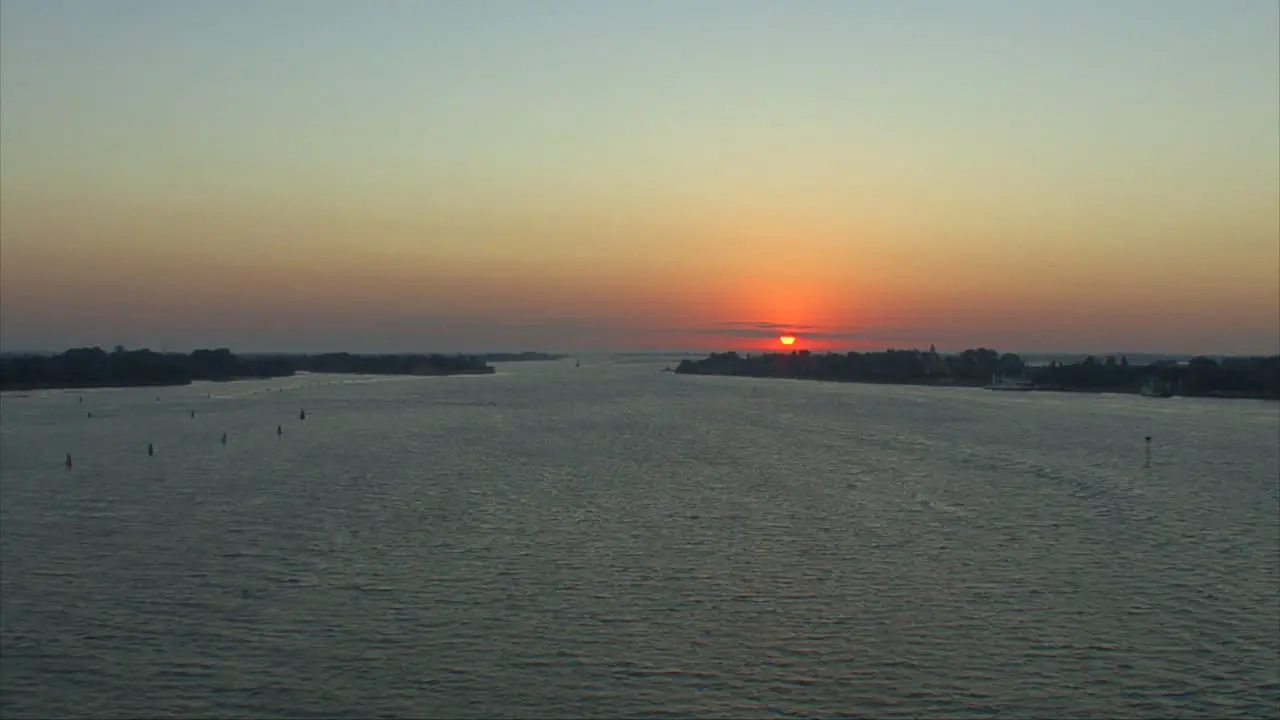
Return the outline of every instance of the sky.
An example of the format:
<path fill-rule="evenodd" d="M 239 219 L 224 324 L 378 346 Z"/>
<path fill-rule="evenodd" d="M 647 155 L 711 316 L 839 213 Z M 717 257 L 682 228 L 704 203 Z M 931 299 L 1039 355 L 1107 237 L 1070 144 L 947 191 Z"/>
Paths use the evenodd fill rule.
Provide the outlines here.
<path fill-rule="evenodd" d="M 5 0 L 0 6 L 0 349 L 10 351 L 81 346 L 361 352 L 526 350 L 765 349 L 791 331 L 799 348 L 990 347 L 1011 351 L 1280 353 L 1280 1 L 1158 0 L 1043 2 L 980 0 L 578 0 L 218 0 Z"/>

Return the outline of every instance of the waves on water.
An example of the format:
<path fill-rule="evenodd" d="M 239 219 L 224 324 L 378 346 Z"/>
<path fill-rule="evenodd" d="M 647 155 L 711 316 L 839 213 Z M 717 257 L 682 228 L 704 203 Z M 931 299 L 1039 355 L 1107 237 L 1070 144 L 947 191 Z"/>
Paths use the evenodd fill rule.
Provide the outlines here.
<path fill-rule="evenodd" d="M 563 362 L 505 366 L 499 375 L 453 380 L 314 377 L 174 389 L 121 390 L 4 400 L 0 411 L 0 715 L 7 718 L 188 716 L 193 717 L 1274 717 L 1280 713 L 1280 446 L 1280 408 L 1258 403 L 1053 395 L 673 376 L 654 364 L 597 362 L 577 369 Z M 1151 468 L 1141 467 L 1144 435 L 1154 436 Z"/>

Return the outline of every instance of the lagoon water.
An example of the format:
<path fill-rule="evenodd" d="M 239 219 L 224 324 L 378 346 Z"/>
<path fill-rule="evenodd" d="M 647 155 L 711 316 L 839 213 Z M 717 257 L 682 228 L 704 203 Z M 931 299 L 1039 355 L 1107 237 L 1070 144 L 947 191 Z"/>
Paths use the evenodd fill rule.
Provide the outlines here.
<path fill-rule="evenodd" d="M 177 388 L 48 392 L 0 399 L 0 717 L 443 717 L 1263 717 L 1280 715 L 1280 403 L 1021 393 L 660 375 L 661 364 L 600 361 L 502 365 L 497 376 L 399 379 L 318 376 Z M 1144 435 L 1154 436 L 1151 467 L 1141 467 Z"/>

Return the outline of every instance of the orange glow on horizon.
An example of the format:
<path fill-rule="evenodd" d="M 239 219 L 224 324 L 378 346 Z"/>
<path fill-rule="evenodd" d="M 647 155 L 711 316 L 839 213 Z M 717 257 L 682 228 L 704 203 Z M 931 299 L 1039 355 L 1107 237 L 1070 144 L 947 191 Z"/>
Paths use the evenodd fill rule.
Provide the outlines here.
<path fill-rule="evenodd" d="M 796 341 L 796 337 L 789 335 L 784 335 L 778 338 L 782 345 L 787 346 L 793 345 Z"/>

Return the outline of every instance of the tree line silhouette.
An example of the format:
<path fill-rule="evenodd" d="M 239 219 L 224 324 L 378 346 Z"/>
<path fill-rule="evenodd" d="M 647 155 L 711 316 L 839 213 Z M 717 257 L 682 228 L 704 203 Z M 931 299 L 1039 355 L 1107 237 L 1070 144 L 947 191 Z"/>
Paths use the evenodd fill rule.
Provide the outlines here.
<path fill-rule="evenodd" d="M 1164 393 L 1194 396 L 1239 397 L 1280 399 L 1280 356 L 1223 358 L 1195 357 L 1184 365 L 1169 361 L 1140 365 L 1130 364 L 1126 357 L 1107 356 L 1103 360 L 1090 356 L 1079 362 L 1066 364 L 1054 361 L 1046 365 L 1029 366 L 1018 355 L 985 348 L 972 349 L 944 356 L 931 347 L 929 351 L 892 349 L 884 351 L 815 354 L 807 351 L 742 355 L 735 352 L 715 353 L 702 360 L 682 360 L 673 372 L 684 374 L 717 375 L 876 383 L 980 386 L 992 381 L 994 376 L 1025 378 L 1040 390 L 1073 391 L 1138 392 L 1144 387 L 1162 388 Z"/>
<path fill-rule="evenodd" d="M 56 355 L 15 355 L 0 357 L 0 390 L 19 390 L 65 388 L 161 386 L 185 385 L 198 380 L 219 381 L 290 376 L 300 371 L 327 373 L 448 375 L 493 373 L 494 369 L 480 356 L 431 354 L 367 355 L 332 353 L 309 355 L 273 355 L 239 356 L 224 348 L 196 350 L 188 354 L 155 352 L 147 349 L 129 350 L 116 346 L 110 353 L 98 347 L 72 349 Z"/>

